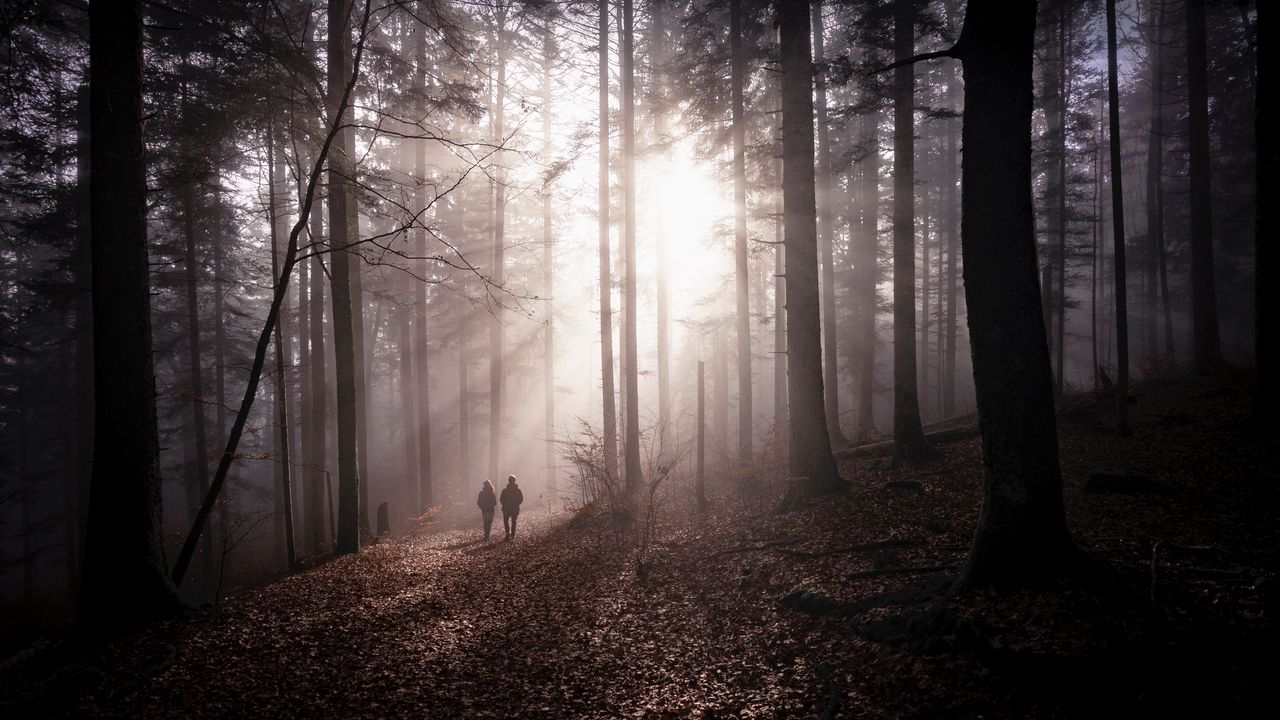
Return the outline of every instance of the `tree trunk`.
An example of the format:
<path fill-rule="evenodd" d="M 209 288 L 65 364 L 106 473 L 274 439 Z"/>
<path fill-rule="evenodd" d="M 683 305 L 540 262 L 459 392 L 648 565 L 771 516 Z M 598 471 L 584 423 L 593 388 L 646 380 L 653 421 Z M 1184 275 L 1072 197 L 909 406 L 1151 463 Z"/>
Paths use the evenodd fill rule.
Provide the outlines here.
<path fill-rule="evenodd" d="M 894 246 L 894 424 L 895 462 L 924 460 L 936 457 L 937 452 L 925 439 L 920 417 L 917 383 L 916 352 L 914 196 L 914 66 L 906 65 L 895 69 L 894 94 L 894 210 L 893 224 Z M 895 0 L 895 57 L 900 61 L 912 57 L 914 44 L 914 0 Z"/>
<path fill-rule="evenodd" d="M 1186 8 L 1189 120 L 1189 142 L 1191 281 L 1193 338 L 1192 347 L 1194 370 L 1200 374 L 1218 372 L 1224 364 L 1220 348 L 1211 218 L 1210 161 L 1207 74 L 1207 55 L 1205 33 L 1205 0 L 1187 0 Z"/>
<path fill-rule="evenodd" d="M 555 406 L 554 301 L 554 250 L 550 183 L 545 183 L 542 194 L 543 289 L 545 314 L 543 333 L 543 364 L 545 475 L 544 489 L 552 509 L 559 507 L 555 444 Z M 547 160 L 554 156 L 551 135 L 552 114 L 551 109 L 552 100 L 551 77 L 555 53 L 550 22 L 546 22 L 542 29 L 543 52 L 542 85 L 544 104 L 542 110 L 543 125 L 542 130 L 543 150 Z"/>
<path fill-rule="evenodd" d="M 75 576 L 70 591 L 73 597 L 78 594 L 80 573 L 84 552 L 84 537 L 90 493 L 94 436 L 94 384 L 92 280 L 90 185 L 91 181 L 90 164 L 90 89 L 83 84 L 78 91 L 77 159 L 75 279 L 76 291 L 75 299 L 76 415 L 76 470 L 74 499 L 74 513 L 68 520 L 75 533 L 69 540 Z"/>
<path fill-rule="evenodd" d="M 1146 203 L 1148 251 L 1145 266 L 1145 287 L 1144 344 L 1150 361 L 1159 353 L 1158 338 L 1158 298 L 1159 278 L 1164 242 L 1163 173 L 1163 112 L 1164 97 L 1163 90 L 1163 54 L 1165 11 L 1153 5 L 1150 9 L 1149 52 L 1150 56 L 1151 108 L 1150 128 L 1148 140 Z"/>
<path fill-rule="evenodd" d="M 946 199 L 947 213 L 946 318 L 944 364 L 942 372 L 942 413 L 944 417 L 952 417 L 956 411 L 956 389 L 957 323 L 959 310 L 957 282 L 960 226 L 956 171 L 957 145 L 957 121 L 947 121 L 946 142 Z M 954 109 L 959 78 L 955 76 L 953 68 L 947 93 L 949 107 Z"/>
<path fill-rule="evenodd" d="M 830 139 L 828 118 L 824 48 L 824 29 L 822 13 L 822 0 L 812 0 L 813 38 L 814 63 L 819 67 L 814 77 L 815 91 L 816 157 L 816 195 L 819 251 L 822 268 L 820 308 L 822 323 L 824 409 L 828 431 L 833 442 L 842 446 L 847 443 L 841 430 L 839 405 L 837 319 L 833 241 L 834 230 L 833 225 L 831 161 Z"/>
<path fill-rule="evenodd" d="M 150 317 L 150 294 L 147 248 L 142 92 L 142 12 L 140 0 L 93 4 L 89 10 L 91 254 L 92 258 L 95 404 L 95 442 L 80 607 L 82 625 L 93 628 L 154 617 L 177 607 L 176 590 L 167 575 L 162 541 L 159 453 Z"/>
<path fill-rule="evenodd" d="M 858 417 L 856 437 L 862 439 L 879 434 L 875 426 L 874 407 L 875 351 L 877 341 L 876 320 L 878 301 L 878 233 L 880 194 L 879 178 L 880 172 L 879 137 L 880 112 L 874 111 L 864 117 L 864 129 L 871 149 L 863 161 L 861 234 L 855 267 L 857 295 L 855 329 L 859 342 L 856 352 L 858 371 Z"/>
<path fill-rule="evenodd" d="M 494 306 L 492 319 L 489 325 L 489 391 L 490 395 L 488 476 L 496 482 L 501 474 L 503 436 L 502 420 L 505 379 L 503 368 L 503 306 L 501 301 Z M 505 111 L 507 78 L 506 55 L 506 14 L 509 6 L 500 0 L 495 7 L 495 35 L 496 67 L 495 98 L 493 111 L 494 123 L 494 136 L 492 141 L 495 146 L 505 145 Z M 499 152 L 494 155 L 499 165 L 495 173 L 492 258 L 491 280 L 500 289 L 505 284 L 505 239 L 506 175 L 502 165 L 506 157 Z"/>
<path fill-rule="evenodd" d="M 1112 190 L 1113 239 L 1117 353 L 1116 386 L 1116 414 L 1117 432 L 1123 436 L 1128 434 L 1127 411 L 1129 365 L 1128 354 L 1127 285 L 1123 199 L 1123 179 L 1121 155 L 1115 9 L 1115 0 L 1107 0 L 1108 68 L 1108 90 L 1110 145 L 1110 167 Z"/>
<path fill-rule="evenodd" d="M 775 231 L 774 306 L 774 431 L 780 457 L 786 456 L 789 433 L 787 367 L 786 292 L 783 191 L 782 182 L 784 171 L 781 142 L 782 131 L 779 124 L 775 185 L 774 227 Z"/>
<path fill-rule="evenodd" d="M 1264 239 L 1263 198 L 1270 198 L 1269 187 L 1277 169 L 1275 146 L 1270 139 L 1269 127 L 1264 123 L 1272 114 L 1263 112 L 1262 98 L 1267 96 L 1262 87 L 1270 87 L 1272 71 L 1261 70 L 1263 54 L 1270 55 L 1269 40 L 1263 36 L 1263 28 L 1270 29 L 1270 20 L 1263 24 L 1261 3 L 1257 3 L 1255 29 L 1257 37 L 1255 57 L 1256 73 L 1254 121 L 1256 149 L 1255 230 L 1255 354 L 1257 385 L 1256 415 L 1264 425 L 1273 426 L 1278 422 L 1276 415 L 1280 407 L 1280 385 L 1275 374 L 1275 352 L 1273 343 L 1267 340 L 1272 330 L 1269 324 L 1277 313 L 1276 288 L 1267 281 L 1280 275 L 1274 268 L 1277 254 L 1270 246 L 1270 238 Z"/>
<path fill-rule="evenodd" d="M 328 377 L 325 343 L 324 300 L 324 273 L 323 256 L 316 254 L 310 262 L 310 305 L 309 332 L 311 341 L 309 354 L 310 376 L 310 453 L 303 491 L 303 501 L 305 517 L 305 551 L 313 555 L 319 553 L 325 542 L 325 496 L 324 487 L 328 453 L 327 398 Z M 327 243 L 324 235 L 322 203 L 317 201 L 312 204 L 308 226 L 312 252 L 319 252 Z"/>
<path fill-rule="evenodd" d="M 338 130 L 333 154 L 329 158 L 329 216 L 331 256 L 331 286 L 338 442 L 338 518 L 335 554 L 357 553 L 360 547 L 360 483 L 358 452 L 358 406 L 355 325 L 351 281 L 351 252 L 348 246 L 349 216 L 355 209 L 347 179 L 354 176 L 353 149 L 349 127 Z M 328 0 L 328 106 L 331 112 L 345 111 L 335 117 L 340 126 L 348 121 L 347 112 L 339 103 L 346 84 L 350 51 L 350 21 L 351 0 Z"/>
<path fill-rule="evenodd" d="M 204 407 L 205 402 L 201 362 L 202 357 L 201 330 L 199 319 L 197 285 L 197 260 L 195 246 L 195 190 L 193 177 L 182 180 L 181 201 L 183 220 L 183 235 L 185 243 L 184 273 L 187 308 L 190 405 L 192 414 L 192 441 L 194 445 L 194 464 L 188 468 L 187 498 L 190 517 L 194 517 L 201 499 L 208 489 L 209 483 L 208 465 L 209 455 Z M 202 546 L 202 572 L 207 585 L 211 586 L 214 573 L 213 537 Z"/>
<path fill-rule="evenodd" d="M 962 582 L 970 586 L 1013 584 L 1034 575 L 1055 574 L 1076 552 L 1065 525 L 1047 337 L 1039 305 L 1031 182 L 1032 68 L 1036 13 L 1033 2 L 1012 6 L 991 0 L 970 0 L 961 37 L 965 91 L 962 146 L 962 237 L 965 287 L 984 466 L 982 510 Z"/>
<path fill-rule="evenodd" d="M 414 371 L 414 334 L 411 320 L 415 307 L 408 305 L 398 309 L 398 337 L 400 361 L 399 374 L 401 409 L 402 441 L 404 456 L 404 489 L 406 501 L 406 514 L 410 517 L 418 515 L 423 506 L 421 497 L 417 426 L 419 417 L 416 404 L 418 379 Z M 407 288 L 412 295 L 413 287 Z M 414 283 L 410 277 L 409 283 Z"/>
<path fill-rule="evenodd" d="M 712 333 L 713 353 L 712 361 L 713 365 L 712 390 L 714 400 L 712 424 L 714 448 L 716 460 L 723 465 L 731 457 L 729 438 L 729 368 L 726 330 L 722 322 L 717 321 Z"/>
<path fill-rule="evenodd" d="M 803 497 L 844 489 L 847 485 L 839 476 L 832 452 L 824 409 L 818 278 L 816 207 L 814 178 L 813 73 L 810 49 L 810 14 L 807 4 L 780 1 L 777 5 L 782 75 L 782 109 L 784 169 L 783 190 L 787 284 L 787 337 L 790 473 L 797 481 L 796 494 Z"/>
<path fill-rule="evenodd" d="M 669 281 L 670 263 L 665 212 L 661 199 L 657 197 L 655 205 L 655 241 L 657 261 L 657 320 L 658 430 L 659 457 L 666 463 L 671 459 L 671 434 L 674 430 L 671 423 L 670 362 L 670 296 Z M 655 142 L 660 144 L 656 155 L 665 160 L 669 155 L 662 144 L 666 142 L 667 122 L 665 107 L 666 93 L 667 32 L 662 0 L 654 0 L 652 7 L 653 16 L 651 49 L 653 70 L 652 110 Z"/>
<path fill-rule="evenodd" d="M 426 218 L 421 215 L 414 229 L 414 251 L 418 258 L 415 263 L 418 279 L 409 278 L 413 285 L 413 349 L 416 374 L 411 385 L 417 394 L 415 405 L 417 415 L 413 428 L 416 433 L 418 497 L 418 504 L 412 509 L 415 515 L 437 504 L 433 486 L 433 469 L 430 408 L 430 366 L 427 327 L 428 307 L 426 290 L 428 272 Z M 425 213 L 427 205 L 426 156 L 426 140 L 418 139 L 411 142 L 414 154 L 415 192 L 415 212 Z M 422 95 L 419 101 L 419 116 L 426 117 L 426 75 L 429 69 L 426 54 L 426 25 L 419 25 L 417 35 L 417 68 L 413 78 Z"/>
<path fill-rule="evenodd" d="M 632 0 L 622 0 L 622 42 L 620 47 L 622 124 L 622 139 L 624 201 L 625 303 L 624 344 L 625 384 L 625 467 L 627 492 L 639 491 L 644 481 L 641 465 L 638 395 L 637 271 L 636 222 L 636 171 L 634 60 L 634 10 Z"/>
<path fill-rule="evenodd" d="M 705 510 L 707 506 L 707 500 L 705 492 L 705 396 L 704 361 L 698 360 L 697 394 L 697 416 L 695 494 L 697 506 L 700 510 Z"/>
<path fill-rule="evenodd" d="M 282 314 L 275 327 L 276 420 L 278 424 L 277 437 L 280 449 L 277 464 L 279 472 L 283 519 L 283 532 L 287 567 L 292 570 L 296 565 L 296 559 L 292 494 L 292 470 L 290 444 L 287 381 L 287 366 L 292 357 L 286 343 L 287 334 L 285 316 Z M 279 245 L 283 219 L 279 212 L 279 205 L 284 200 L 277 178 L 277 160 L 274 144 L 274 132 L 269 125 L 267 132 L 269 202 L 268 206 L 272 259 L 272 278 L 278 278 L 280 273 Z M 227 527 L 223 532 L 224 542 L 228 540 Z M 220 435 L 225 432 L 225 428 L 220 427 Z"/>
<path fill-rule="evenodd" d="M 612 293 L 609 208 L 609 63 L 608 59 L 609 37 L 608 27 L 609 15 L 609 0 L 598 0 L 599 100 L 599 175 L 598 186 L 600 327 L 602 388 L 603 458 L 606 473 L 612 480 L 617 481 L 617 418 L 615 402 L 612 315 Z"/>
<path fill-rule="evenodd" d="M 748 70 L 746 52 L 743 46 L 742 0 L 730 0 L 731 85 L 733 163 L 734 185 L 734 250 L 736 293 L 736 325 L 738 392 L 738 426 L 737 465 L 742 468 L 750 468 L 753 463 L 752 350 L 749 296 L 747 214 L 747 188 L 745 154 L 746 119 L 744 109 L 744 87 Z"/>

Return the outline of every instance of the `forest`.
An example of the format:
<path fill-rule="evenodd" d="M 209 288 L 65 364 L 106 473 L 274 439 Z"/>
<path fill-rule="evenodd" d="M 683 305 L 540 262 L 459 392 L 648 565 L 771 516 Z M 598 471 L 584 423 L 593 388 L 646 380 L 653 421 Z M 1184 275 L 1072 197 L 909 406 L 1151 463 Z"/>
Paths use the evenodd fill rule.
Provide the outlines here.
<path fill-rule="evenodd" d="M 0 716 L 14 717 L 782 718 L 1260 716 L 1280 700 L 1280 371 L 1265 319 L 1278 311 L 1260 201 L 1277 168 L 1265 133 L 1260 0 L 0 0 Z"/>

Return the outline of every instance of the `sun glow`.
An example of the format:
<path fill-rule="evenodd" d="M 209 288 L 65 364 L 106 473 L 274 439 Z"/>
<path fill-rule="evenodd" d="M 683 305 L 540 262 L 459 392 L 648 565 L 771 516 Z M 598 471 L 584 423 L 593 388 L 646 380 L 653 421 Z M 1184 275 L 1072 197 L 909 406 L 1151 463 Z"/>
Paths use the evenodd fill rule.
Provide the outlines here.
<path fill-rule="evenodd" d="M 671 156 L 653 165 L 651 177 L 656 185 L 662 225 L 660 230 L 665 236 L 669 257 L 667 271 L 675 307 L 688 307 L 688 303 L 707 294 L 732 266 L 723 244 L 715 241 L 716 233 L 724 228 L 719 227 L 731 211 L 730 197 L 724 187 L 712 179 L 711 170 L 705 161 L 698 161 L 688 147 L 677 147 Z"/>

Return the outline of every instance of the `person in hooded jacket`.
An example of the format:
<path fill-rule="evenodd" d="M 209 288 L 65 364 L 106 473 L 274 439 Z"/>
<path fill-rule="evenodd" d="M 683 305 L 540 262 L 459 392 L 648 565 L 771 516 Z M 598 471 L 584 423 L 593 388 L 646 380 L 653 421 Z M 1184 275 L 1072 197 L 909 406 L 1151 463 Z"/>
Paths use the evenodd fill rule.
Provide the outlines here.
<path fill-rule="evenodd" d="M 484 540 L 489 540 L 497 502 L 497 498 L 492 483 L 486 479 L 480 492 L 477 500 L 477 504 L 481 510 L 484 530 Z"/>
<path fill-rule="evenodd" d="M 517 483 L 516 476 L 512 475 L 508 479 L 508 483 L 501 493 L 500 498 L 503 513 L 504 527 L 506 531 L 506 537 L 509 541 L 515 536 L 517 520 L 519 514 L 520 506 L 523 501 L 523 494 Z"/>

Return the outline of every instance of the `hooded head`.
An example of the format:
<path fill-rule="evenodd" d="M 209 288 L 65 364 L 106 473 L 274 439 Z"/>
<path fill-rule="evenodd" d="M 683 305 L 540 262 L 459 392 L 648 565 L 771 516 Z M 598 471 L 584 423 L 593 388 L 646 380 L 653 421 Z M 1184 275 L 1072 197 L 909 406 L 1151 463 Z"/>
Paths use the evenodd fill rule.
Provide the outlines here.
<path fill-rule="evenodd" d="M 517 479 L 515 475 L 510 475 L 508 478 L 508 484 L 512 485 L 516 484 Z"/>
<path fill-rule="evenodd" d="M 490 480 L 486 479 L 483 483 L 483 487 L 486 489 L 491 490 L 493 489 L 492 482 L 491 484 Z"/>

